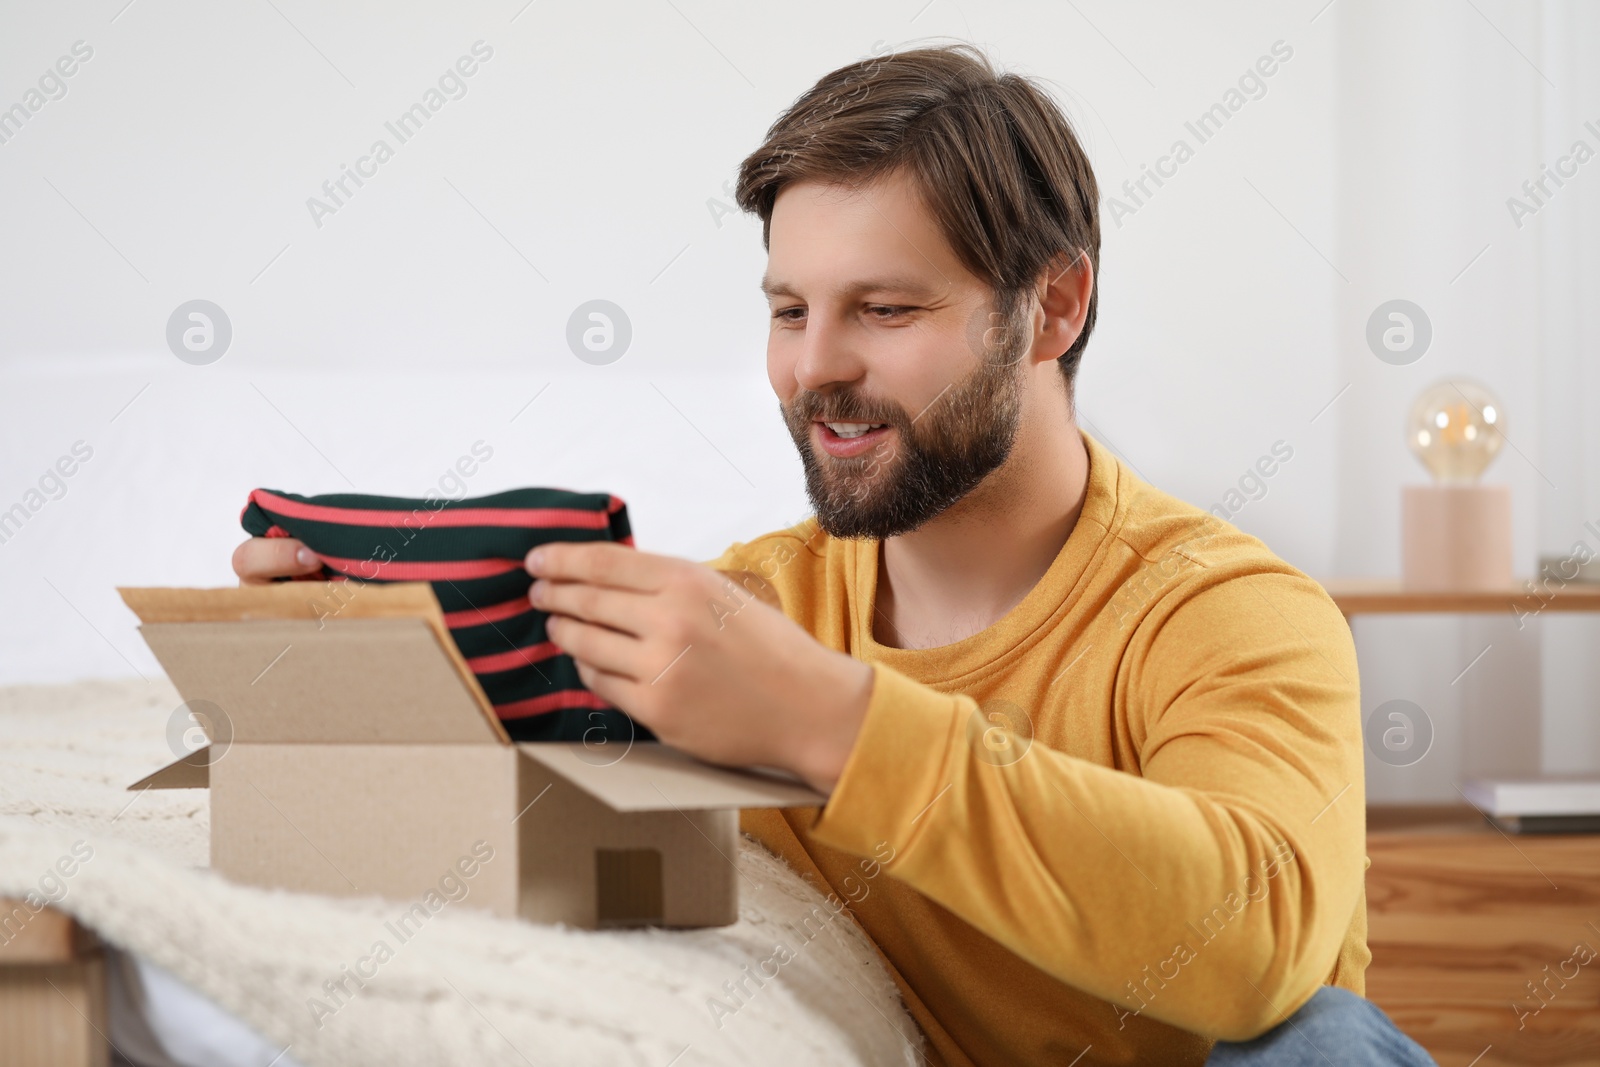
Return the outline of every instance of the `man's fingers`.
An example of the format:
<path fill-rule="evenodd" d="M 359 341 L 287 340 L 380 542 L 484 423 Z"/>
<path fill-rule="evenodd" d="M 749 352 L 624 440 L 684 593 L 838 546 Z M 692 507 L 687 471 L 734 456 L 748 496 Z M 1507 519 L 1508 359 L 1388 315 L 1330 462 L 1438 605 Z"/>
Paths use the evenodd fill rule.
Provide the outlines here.
<path fill-rule="evenodd" d="M 314 572 L 321 568 L 321 561 L 296 538 L 266 538 L 254 537 L 240 544 L 232 556 L 232 566 L 242 585 L 266 584 L 279 577 L 291 577 Z M 302 551 L 309 560 L 301 557 Z"/>
<path fill-rule="evenodd" d="M 603 626 L 591 624 L 568 616 L 552 616 L 547 623 L 547 633 L 550 639 L 579 663 L 637 681 L 641 668 L 637 665 L 644 645 L 639 639 Z"/>
<path fill-rule="evenodd" d="M 530 604 L 548 613 L 572 616 L 584 621 L 606 626 L 625 634 L 642 637 L 648 624 L 644 614 L 653 601 L 651 595 L 574 581 L 554 581 L 542 579 L 536 581 L 530 589 Z"/>
<path fill-rule="evenodd" d="M 591 666 L 581 661 L 575 661 L 580 680 L 594 694 L 607 701 L 648 727 L 649 723 L 640 718 L 638 706 L 631 696 L 637 692 L 638 686 L 632 679 Z"/>
<path fill-rule="evenodd" d="M 532 576 L 568 581 L 581 581 L 614 588 L 645 592 L 655 591 L 664 584 L 667 571 L 682 562 L 676 558 L 646 552 L 614 542 L 550 542 L 532 549 L 525 559 L 525 567 Z"/>

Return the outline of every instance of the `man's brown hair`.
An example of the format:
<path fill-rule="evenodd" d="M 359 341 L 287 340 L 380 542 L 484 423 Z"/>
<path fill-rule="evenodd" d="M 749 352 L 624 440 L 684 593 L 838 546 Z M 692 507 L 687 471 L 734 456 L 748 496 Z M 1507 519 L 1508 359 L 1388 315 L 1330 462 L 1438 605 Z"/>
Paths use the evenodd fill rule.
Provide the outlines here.
<path fill-rule="evenodd" d="M 1070 397 L 1076 372 L 1097 315 L 1100 235 L 1097 182 L 1070 123 L 1049 96 L 1026 77 L 997 72 L 980 49 L 964 43 L 873 56 L 829 72 L 776 119 L 761 146 L 741 163 L 736 192 L 737 205 L 763 219 L 763 245 L 769 248 L 772 207 L 783 186 L 799 181 L 862 185 L 906 166 L 949 243 L 967 269 L 990 285 L 1001 321 L 1010 323 L 1046 269 L 1054 276 L 1086 255 L 1096 278 L 1081 334 L 1058 360 Z"/>

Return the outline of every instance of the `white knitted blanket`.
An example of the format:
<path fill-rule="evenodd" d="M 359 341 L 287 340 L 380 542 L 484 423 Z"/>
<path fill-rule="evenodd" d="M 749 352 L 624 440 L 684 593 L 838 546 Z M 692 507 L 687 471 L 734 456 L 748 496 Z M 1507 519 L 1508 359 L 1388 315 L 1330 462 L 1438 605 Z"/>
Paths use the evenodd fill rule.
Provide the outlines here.
<path fill-rule="evenodd" d="M 655 930 L 588 932 L 490 917 L 460 904 L 448 904 L 403 944 L 386 927 L 404 908 L 396 902 L 326 898 L 233 885 L 206 870 L 208 806 L 203 790 L 124 791 L 127 784 L 172 758 L 165 741 L 167 720 L 182 700 L 164 679 L 0 688 L 0 896 L 48 896 L 106 940 L 157 964 L 230 1011 L 307 1067 L 589 1064 L 689 1067 L 696 1064 L 915 1064 L 921 1041 L 876 953 L 853 922 L 753 841 L 742 841 L 740 922 L 728 928 L 686 932 Z M 359 959 L 369 979 L 350 979 Z"/>

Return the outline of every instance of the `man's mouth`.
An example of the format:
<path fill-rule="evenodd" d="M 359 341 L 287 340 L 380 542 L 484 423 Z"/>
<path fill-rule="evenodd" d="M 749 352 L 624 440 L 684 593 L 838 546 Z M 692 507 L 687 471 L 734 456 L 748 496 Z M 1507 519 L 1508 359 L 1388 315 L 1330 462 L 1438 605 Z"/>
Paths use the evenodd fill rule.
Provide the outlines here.
<path fill-rule="evenodd" d="M 834 458 L 846 458 L 862 454 L 872 448 L 891 432 L 888 424 L 878 423 L 817 420 L 815 424 L 822 449 Z"/>
<path fill-rule="evenodd" d="M 886 428 L 887 424 L 860 422 L 846 422 L 818 420 L 838 437 L 847 440 L 862 436 L 874 429 Z"/>

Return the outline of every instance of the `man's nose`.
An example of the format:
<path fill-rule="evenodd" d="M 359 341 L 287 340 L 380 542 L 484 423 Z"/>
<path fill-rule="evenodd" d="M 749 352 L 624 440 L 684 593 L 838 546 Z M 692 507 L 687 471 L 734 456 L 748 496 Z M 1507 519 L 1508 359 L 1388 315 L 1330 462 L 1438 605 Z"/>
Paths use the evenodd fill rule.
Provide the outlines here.
<path fill-rule="evenodd" d="M 807 321 L 799 359 L 795 368 L 796 381 L 804 389 L 821 392 L 838 382 L 852 382 L 860 378 L 866 369 L 855 339 L 847 325 L 819 316 Z"/>

